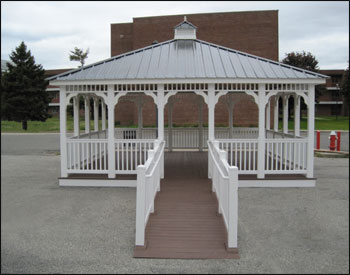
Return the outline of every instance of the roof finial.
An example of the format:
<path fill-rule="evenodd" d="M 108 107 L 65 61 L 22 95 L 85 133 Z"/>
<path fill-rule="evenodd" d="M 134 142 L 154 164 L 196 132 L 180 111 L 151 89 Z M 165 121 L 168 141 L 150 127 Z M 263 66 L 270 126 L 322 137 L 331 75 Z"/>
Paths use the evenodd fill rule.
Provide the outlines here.
<path fill-rule="evenodd" d="M 185 15 L 184 17 L 184 21 L 187 21 L 187 17 Z"/>

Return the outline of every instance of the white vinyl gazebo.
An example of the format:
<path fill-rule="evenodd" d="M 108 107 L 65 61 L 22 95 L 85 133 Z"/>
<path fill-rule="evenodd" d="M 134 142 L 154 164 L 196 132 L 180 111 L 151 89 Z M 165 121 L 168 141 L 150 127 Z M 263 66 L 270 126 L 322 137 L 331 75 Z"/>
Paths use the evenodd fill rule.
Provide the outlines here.
<path fill-rule="evenodd" d="M 61 177 L 59 181 L 60 185 L 81 186 L 137 186 L 138 203 L 150 205 L 148 209 L 137 213 L 141 217 L 148 217 L 155 194 L 160 187 L 159 182 L 164 176 L 164 148 L 173 137 L 168 128 L 165 140 L 164 121 L 164 108 L 171 97 L 178 93 L 194 93 L 203 98 L 208 107 L 208 134 L 201 134 L 201 142 L 208 146 L 209 178 L 213 178 L 213 191 L 219 190 L 219 185 L 227 178 L 231 183 L 235 176 L 233 171 L 237 171 L 239 177 L 234 186 L 247 187 L 299 187 L 315 185 L 314 170 L 314 115 L 315 85 L 325 83 L 326 76 L 196 39 L 196 27 L 186 20 L 175 27 L 174 39 L 156 44 L 120 55 L 55 76 L 50 79 L 50 85 L 60 86 Z M 214 114 L 215 106 L 221 96 L 228 94 L 234 100 L 235 94 L 243 92 L 250 95 L 259 109 L 258 129 L 238 129 L 241 133 L 237 139 L 237 130 L 231 125 L 230 130 L 220 135 L 214 124 Z M 122 133 L 115 126 L 115 107 L 121 97 L 127 95 L 134 96 L 137 101 L 141 94 L 152 97 L 158 109 L 157 135 L 139 127 L 137 135 Z M 270 129 L 270 110 L 271 102 L 277 102 L 281 98 L 283 103 L 283 132 L 278 132 L 278 104 L 274 104 L 274 128 Z M 66 106 L 72 99 L 74 108 L 74 135 L 68 138 L 66 131 Z M 300 136 L 300 104 L 302 98 L 307 107 L 307 137 Z M 288 97 L 294 97 L 295 128 L 293 134 L 288 133 Z M 79 131 L 79 97 L 85 98 L 85 134 Z M 92 97 L 94 104 L 94 131 L 90 131 L 89 102 Z M 102 129 L 99 129 L 98 105 L 102 108 Z M 136 240 L 136 245 L 142 245 L 142 233 Z M 153 183 L 150 188 L 144 183 L 149 180 Z M 135 179 L 124 175 L 138 175 Z M 108 127 L 106 123 L 106 113 L 108 113 Z M 137 227 L 142 223 L 140 217 Z M 144 192 L 151 194 L 145 197 Z M 139 122 L 141 118 L 139 106 Z"/>

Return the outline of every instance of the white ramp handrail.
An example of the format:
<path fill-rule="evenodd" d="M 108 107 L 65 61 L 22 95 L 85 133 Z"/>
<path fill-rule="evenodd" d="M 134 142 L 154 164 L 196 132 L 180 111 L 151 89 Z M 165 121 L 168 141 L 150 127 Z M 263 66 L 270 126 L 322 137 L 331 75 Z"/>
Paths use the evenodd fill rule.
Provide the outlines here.
<path fill-rule="evenodd" d="M 217 141 L 208 141 L 208 146 L 209 154 L 208 152 L 210 174 L 212 181 L 212 191 L 216 193 L 218 204 L 218 212 L 222 214 L 228 235 L 227 238 L 227 248 L 237 248 L 238 211 L 238 168 L 234 166 L 229 166 L 227 159 L 227 152 L 220 150 Z"/>
<path fill-rule="evenodd" d="M 154 200 L 158 191 L 160 191 L 160 179 L 164 177 L 164 151 L 165 143 L 164 141 L 156 140 L 154 150 L 149 150 L 148 154 L 148 158 L 145 164 L 137 166 L 137 182 L 136 205 L 136 231 L 135 246 L 145 246 L 145 230 L 150 213 L 154 213 Z"/>

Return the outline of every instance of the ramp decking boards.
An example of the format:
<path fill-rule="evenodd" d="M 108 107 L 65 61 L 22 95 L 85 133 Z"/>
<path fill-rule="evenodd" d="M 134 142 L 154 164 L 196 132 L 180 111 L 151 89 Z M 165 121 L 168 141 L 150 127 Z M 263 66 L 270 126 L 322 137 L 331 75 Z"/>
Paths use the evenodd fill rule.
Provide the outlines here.
<path fill-rule="evenodd" d="M 150 216 L 146 229 L 146 240 L 147 244 L 146 248 L 135 248 L 134 253 L 134 257 L 139 258 L 161 258 L 196 259 L 239 258 L 238 251 L 228 252 L 225 247 L 225 242 L 227 238 L 226 230 L 223 219 L 217 212 L 217 200 L 215 194 L 211 192 L 211 184 L 207 177 L 207 152 L 167 152 L 165 155 L 165 179 L 161 181 L 161 192 L 158 193 L 155 202 L 155 213 Z"/>

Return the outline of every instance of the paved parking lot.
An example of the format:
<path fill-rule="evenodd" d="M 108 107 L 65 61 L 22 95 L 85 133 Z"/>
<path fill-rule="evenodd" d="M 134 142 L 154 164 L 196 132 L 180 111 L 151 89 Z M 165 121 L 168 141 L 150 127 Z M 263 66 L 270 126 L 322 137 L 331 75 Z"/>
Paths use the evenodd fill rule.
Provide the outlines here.
<path fill-rule="evenodd" d="M 22 154 L 4 139 L 2 134 L 1 179 L 1 273 L 205 273 L 349 273 L 349 159 L 315 158 L 315 174 L 318 179 L 316 188 L 239 188 L 239 214 L 238 239 L 240 256 L 240 260 L 187 260 L 133 259 L 133 252 L 135 229 L 135 207 L 136 191 L 131 188 L 79 188 L 59 187 L 60 157 L 44 150 L 56 150 L 49 146 L 43 150 L 34 150 L 35 145 Z M 24 144 L 46 144 L 44 140 L 32 140 L 24 135 L 25 139 L 16 137 L 17 142 Z"/>

